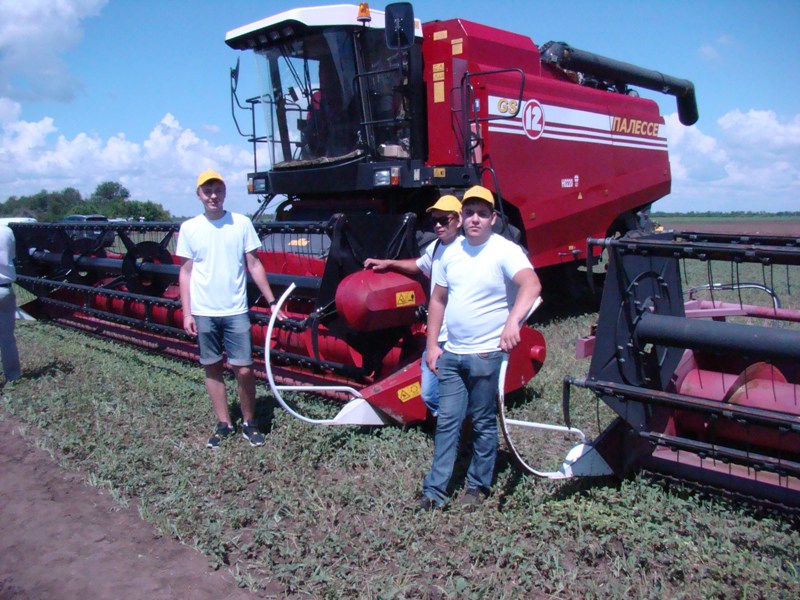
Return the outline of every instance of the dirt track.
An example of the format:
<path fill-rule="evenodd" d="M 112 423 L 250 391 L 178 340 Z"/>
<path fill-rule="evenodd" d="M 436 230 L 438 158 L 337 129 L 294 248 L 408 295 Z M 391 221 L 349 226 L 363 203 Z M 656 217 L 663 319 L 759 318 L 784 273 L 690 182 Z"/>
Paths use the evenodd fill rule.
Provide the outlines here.
<path fill-rule="evenodd" d="M 257 596 L 237 587 L 230 574 L 210 571 L 205 557 L 198 552 L 173 540 L 162 537 L 152 525 L 141 520 L 135 508 L 119 509 L 110 496 L 84 483 L 80 476 L 61 470 L 46 452 L 35 447 L 19 433 L 19 423 L 5 415 L 0 422 L 0 571 L 0 600 L 78 599 L 85 600 L 158 600 L 162 599 L 221 600 L 252 600 Z"/>

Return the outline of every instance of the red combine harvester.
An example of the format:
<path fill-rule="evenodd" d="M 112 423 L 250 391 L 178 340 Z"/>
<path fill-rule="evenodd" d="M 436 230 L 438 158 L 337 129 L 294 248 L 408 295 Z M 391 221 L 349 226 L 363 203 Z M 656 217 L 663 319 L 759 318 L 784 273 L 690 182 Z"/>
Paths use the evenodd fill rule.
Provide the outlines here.
<path fill-rule="evenodd" d="M 252 218 L 263 243 L 259 256 L 290 320 L 274 322 L 253 289 L 251 316 L 255 345 L 263 348 L 263 372 L 281 403 L 283 391 L 312 390 L 347 402 L 333 420 L 309 419 L 287 404 L 293 415 L 312 423 L 416 423 L 427 418 L 418 383 L 427 282 L 362 269 L 366 258 L 414 258 L 435 238 L 424 212 L 442 193 L 459 195 L 476 183 L 490 187 L 498 198 L 500 232 L 524 245 L 552 297 L 575 296 L 606 279 L 591 370 L 586 377 L 565 380 L 565 426 L 510 420 L 501 409 L 501 425 L 513 451 L 529 471 L 554 478 L 596 474 L 626 474 L 641 466 L 795 504 L 800 462 L 798 435 L 798 333 L 793 329 L 718 322 L 725 315 L 799 321 L 796 311 L 714 299 L 685 308 L 679 268 L 684 257 L 757 264 L 769 270 L 785 264 L 787 288 L 800 259 L 798 240 L 654 234 L 647 218 L 650 204 L 669 193 L 671 181 L 663 119 L 655 102 L 638 97 L 631 85 L 676 96 L 680 122 L 691 126 L 698 118 L 692 83 L 553 42 L 537 46 L 530 38 L 459 19 L 420 24 L 406 2 L 378 11 L 362 6 L 341 5 L 291 10 L 228 32 L 227 45 L 255 55 L 262 90 L 242 103 L 238 96 L 239 66 L 231 70 L 231 104 L 237 128 L 253 146 L 254 165 L 247 186 L 262 204 Z M 25 308 L 36 316 L 186 358 L 196 357 L 195 343 L 183 334 L 174 243 L 179 225 L 172 223 L 13 224 L 18 244 L 19 284 L 36 296 Z M 559 471 L 547 473 L 530 468 L 514 446 L 514 438 L 534 427 L 580 437 Z M 590 389 L 620 417 L 594 442 L 570 426 L 569 390 L 574 384 Z M 510 356 L 501 396 L 526 385 L 546 359 L 546 342 L 536 329 L 525 327 L 522 344 Z M 260 219 L 267 206 L 276 206 L 274 220 Z M 243 133 L 236 114 L 245 114 L 250 122 Z M 596 268 L 602 256 L 608 257 L 608 273 Z"/>
<path fill-rule="evenodd" d="M 237 113 L 242 110 L 251 124 L 245 135 L 253 146 L 254 165 L 247 187 L 262 202 L 253 219 L 264 245 L 259 255 L 277 292 L 286 291 L 284 309 L 292 318 L 271 328 L 261 298 L 251 297 L 254 345 L 268 344 L 267 376 L 287 386 L 323 386 L 326 393 L 360 400 L 368 421 L 415 423 L 427 417 L 419 395 L 419 359 L 425 340 L 419 313 L 426 302 L 427 282 L 362 269 L 365 258 L 414 258 L 434 237 L 424 212 L 442 193 L 460 194 L 479 182 L 495 191 L 502 216 L 502 232 L 524 244 L 546 287 L 561 294 L 588 289 L 585 284 L 586 238 L 618 235 L 645 225 L 650 204 L 670 191 L 670 174 L 663 120 L 654 101 L 639 98 L 629 84 L 676 95 L 682 122 L 692 124 L 698 119 L 692 83 L 554 43 L 537 47 L 530 38 L 459 19 L 419 24 L 407 2 L 388 6 L 385 14 L 365 7 L 341 5 L 291 10 L 229 32 L 225 40 L 229 47 L 255 54 L 262 93 L 241 103 L 237 95 L 239 68 L 231 69 L 231 104 L 238 131 Z M 37 297 L 28 309 L 36 315 L 181 356 L 194 357 L 197 349 L 182 333 L 174 241 L 178 226 L 173 223 L 23 224 L 15 227 L 20 256 L 19 283 Z M 526 327 L 524 343 L 509 359 L 507 390 L 520 389 L 535 375 L 545 358 L 545 342 L 536 330 Z M 278 202 L 274 220 L 262 222 L 260 212 Z"/>

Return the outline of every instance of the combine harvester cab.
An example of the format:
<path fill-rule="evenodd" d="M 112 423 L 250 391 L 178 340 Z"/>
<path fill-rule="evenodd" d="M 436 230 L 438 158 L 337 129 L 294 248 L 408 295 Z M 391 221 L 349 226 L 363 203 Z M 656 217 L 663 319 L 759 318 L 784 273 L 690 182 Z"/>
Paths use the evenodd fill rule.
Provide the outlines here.
<path fill-rule="evenodd" d="M 625 476 L 643 468 L 664 475 L 795 508 L 800 507 L 800 311 L 795 300 L 800 280 L 800 238 L 690 233 L 665 233 L 656 235 L 589 241 L 609 251 L 610 263 L 595 336 L 582 341 L 582 354 L 593 356 L 587 376 L 565 379 L 564 418 L 570 424 L 570 386 L 590 389 L 617 417 L 593 443 L 594 449 L 616 475 Z M 684 290 L 684 281 L 695 281 L 703 274 L 708 282 Z M 790 309 L 782 306 L 781 296 L 796 303 Z"/>
<path fill-rule="evenodd" d="M 418 314 L 427 301 L 428 282 L 393 273 L 376 273 L 362 268 L 366 258 L 415 258 L 435 237 L 425 211 L 444 193 L 459 195 L 477 183 L 492 189 L 497 199 L 499 232 L 524 245 L 549 294 L 575 294 L 566 287 L 585 282 L 584 263 L 594 265 L 601 253 L 587 255 L 586 239 L 623 233 L 646 224 L 650 204 L 670 191 L 670 174 L 663 120 L 654 101 L 637 97 L 630 84 L 677 96 L 681 120 L 688 125 L 697 119 L 692 83 L 588 53 L 561 43 L 537 47 L 530 38 L 459 19 L 420 24 L 407 3 L 388 5 L 386 12 L 370 11 L 365 3 L 294 9 L 230 31 L 224 40 L 230 48 L 254 55 L 260 86 L 257 96 L 239 100 L 240 66 L 231 70 L 231 105 L 237 128 L 253 146 L 253 171 L 248 174 L 247 188 L 262 204 L 252 218 L 263 243 L 259 256 L 289 319 L 269 325 L 269 312 L 251 286 L 254 346 L 267 348 L 269 380 L 288 387 L 316 387 L 321 392 L 374 409 L 364 422 L 416 423 L 428 417 L 420 396 L 419 367 L 425 328 Z M 176 223 L 96 223 L 68 225 L 92 235 L 72 236 L 65 225 L 27 225 L 16 228 L 21 260 L 19 282 L 36 296 L 31 313 L 161 351 L 194 358 L 197 349 L 182 332 L 175 249 Z M 520 346 L 509 357 L 504 391 L 519 390 L 536 374 L 547 354 L 540 332 L 526 326 Z M 261 220 L 268 205 L 276 208 L 274 221 Z"/>

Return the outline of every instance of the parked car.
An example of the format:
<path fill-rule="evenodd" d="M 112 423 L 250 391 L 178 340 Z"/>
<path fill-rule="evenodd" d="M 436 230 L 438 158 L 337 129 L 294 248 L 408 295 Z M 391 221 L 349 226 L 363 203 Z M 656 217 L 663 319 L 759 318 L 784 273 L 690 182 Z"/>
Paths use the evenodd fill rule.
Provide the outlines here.
<path fill-rule="evenodd" d="M 30 217 L 0 217 L 0 225 L 8 225 L 12 223 L 36 223 L 37 219 Z"/>
<path fill-rule="evenodd" d="M 72 214 L 74 215 L 69 215 L 61 219 L 59 222 L 63 223 L 74 222 L 78 222 L 82 223 L 87 222 L 107 222 L 109 221 L 107 217 L 103 215 L 99 214 L 91 214 L 87 215 L 81 214 Z"/>
<path fill-rule="evenodd" d="M 95 240 L 99 238 L 102 238 L 101 247 L 111 247 L 115 240 L 115 235 L 114 231 L 107 229 L 94 229 L 81 227 L 83 228 L 69 229 L 65 230 L 68 236 L 74 240 L 89 239 Z M 91 214 L 87 215 L 81 214 L 73 214 L 65 217 L 58 221 L 58 223 L 73 223 L 77 224 L 98 223 L 108 223 L 109 219 L 105 216 L 100 214 Z"/>

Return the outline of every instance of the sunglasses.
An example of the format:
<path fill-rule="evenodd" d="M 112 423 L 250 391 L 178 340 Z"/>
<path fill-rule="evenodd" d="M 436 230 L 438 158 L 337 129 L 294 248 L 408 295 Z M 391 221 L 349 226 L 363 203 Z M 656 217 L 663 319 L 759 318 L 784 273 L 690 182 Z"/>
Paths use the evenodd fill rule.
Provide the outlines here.
<path fill-rule="evenodd" d="M 437 224 L 443 227 L 447 227 L 453 218 L 452 214 L 441 217 L 431 217 L 432 223 Z"/>

